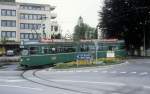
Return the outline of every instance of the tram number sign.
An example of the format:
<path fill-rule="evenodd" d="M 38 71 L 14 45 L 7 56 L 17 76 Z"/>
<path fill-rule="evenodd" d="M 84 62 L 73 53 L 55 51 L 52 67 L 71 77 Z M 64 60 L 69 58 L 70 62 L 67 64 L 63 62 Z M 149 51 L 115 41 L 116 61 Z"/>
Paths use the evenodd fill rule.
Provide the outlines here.
<path fill-rule="evenodd" d="M 77 57 L 75 57 L 79 60 L 89 60 L 93 57 L 89 54 L 84 54 L 86 53 L 82 54 L 77 54 Z"/>

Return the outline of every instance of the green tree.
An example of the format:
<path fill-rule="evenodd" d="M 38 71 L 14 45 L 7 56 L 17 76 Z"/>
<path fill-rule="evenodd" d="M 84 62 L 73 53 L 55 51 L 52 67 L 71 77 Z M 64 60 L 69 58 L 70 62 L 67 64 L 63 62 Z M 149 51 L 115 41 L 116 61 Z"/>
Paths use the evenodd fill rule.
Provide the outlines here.
<path fill-rule="evenodd" d="M 74 29 L 73 38 L 75 41 L 79 41 L 81 39 L 92 39 L 96 38 L 97 34 L 96 36 L 97 32 L 96 34 L 96 29 L 92 27 L 91 28 L 88 24 L 84 23 L 83 24 L 83 20 L 82 17 L 79 17 L 78 24 L 76 25 Z"/>
<path fill-rule="evenodd" d="M 104 38 L 113 38 L 124 39 L 127 47 L 128 51 L 133 52 L 136 50 L 140 50 L 144 43 L 144 35 L 146 35 L 146 48 L 149 48 L 150 46 L 150 37 L 147 36 L 150 36 L 150 6 L 150 1 L 148 0 L 105 0 L 105 4 L 102 10 L 102 12 L 100 12 L 100 17 L 101 17 L 99 25 L 100 29 L 101 27 L 102 33 Z"/>

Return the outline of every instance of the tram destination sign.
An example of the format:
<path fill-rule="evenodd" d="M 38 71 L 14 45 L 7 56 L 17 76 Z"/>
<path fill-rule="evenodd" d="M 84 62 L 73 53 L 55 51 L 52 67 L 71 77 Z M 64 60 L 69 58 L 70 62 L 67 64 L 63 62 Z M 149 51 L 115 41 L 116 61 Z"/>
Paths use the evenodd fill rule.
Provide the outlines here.
<path fill-rule="evenodd" d="M 76 58 L 78 59 L 76 60 L 88 60 L 92 59 L 92 56 L 90 54 L 86 53 L 79 53 L 81 54 L 77 54 Z"/>

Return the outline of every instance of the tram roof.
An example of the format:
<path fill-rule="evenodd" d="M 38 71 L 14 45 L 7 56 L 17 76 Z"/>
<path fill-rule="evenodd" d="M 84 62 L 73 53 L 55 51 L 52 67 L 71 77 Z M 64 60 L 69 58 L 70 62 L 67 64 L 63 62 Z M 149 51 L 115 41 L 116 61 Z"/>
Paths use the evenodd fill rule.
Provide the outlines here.
<path fill-rule="evenodd" d="M 76 43 L 72 40 L 52 40 L 50 41 L 25 41 L 22 43 L 20 44 L 23 45 L 21 44 L 26 45 L 40 45 L 53 44 L 65 44 L 63 43 L 67 44 L 71 44 Z M 93 42 L 94 44 L 94 42 L 103 43 L 121 43 L 125 41 L 121 40 L 114 39 L 112 40 L 81 40 L 78 42 L 85 43 L 89 43 Z"/>

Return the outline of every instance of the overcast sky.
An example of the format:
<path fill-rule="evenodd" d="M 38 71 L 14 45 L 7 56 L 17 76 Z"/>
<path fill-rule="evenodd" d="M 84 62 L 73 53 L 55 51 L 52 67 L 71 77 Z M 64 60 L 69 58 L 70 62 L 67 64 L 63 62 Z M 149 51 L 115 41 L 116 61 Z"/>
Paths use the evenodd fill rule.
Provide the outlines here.
<path fill-rule="evenodd" d="M 57 19 L 56 19 L 60 24 L 63 31 L 63 34 L 68 33 L 69 31 L 70 35 L 73 31 L 74 27 L 77 23 L 77 21 L 80 15 L 81 16 L 82 16 L 85 23 L 89 24 L 91 26 L 95 27 L 98 23 L 98 19 L 99 19 L 98 15 L 98 11 L 102 8 L 103 2 L 103 0 L 17 0 L 17 2 L 34 3 L 44 4 L 48 4 L 56 6 L 55 12 L 54 10 L 53 12 L 57 13 Z"/>

